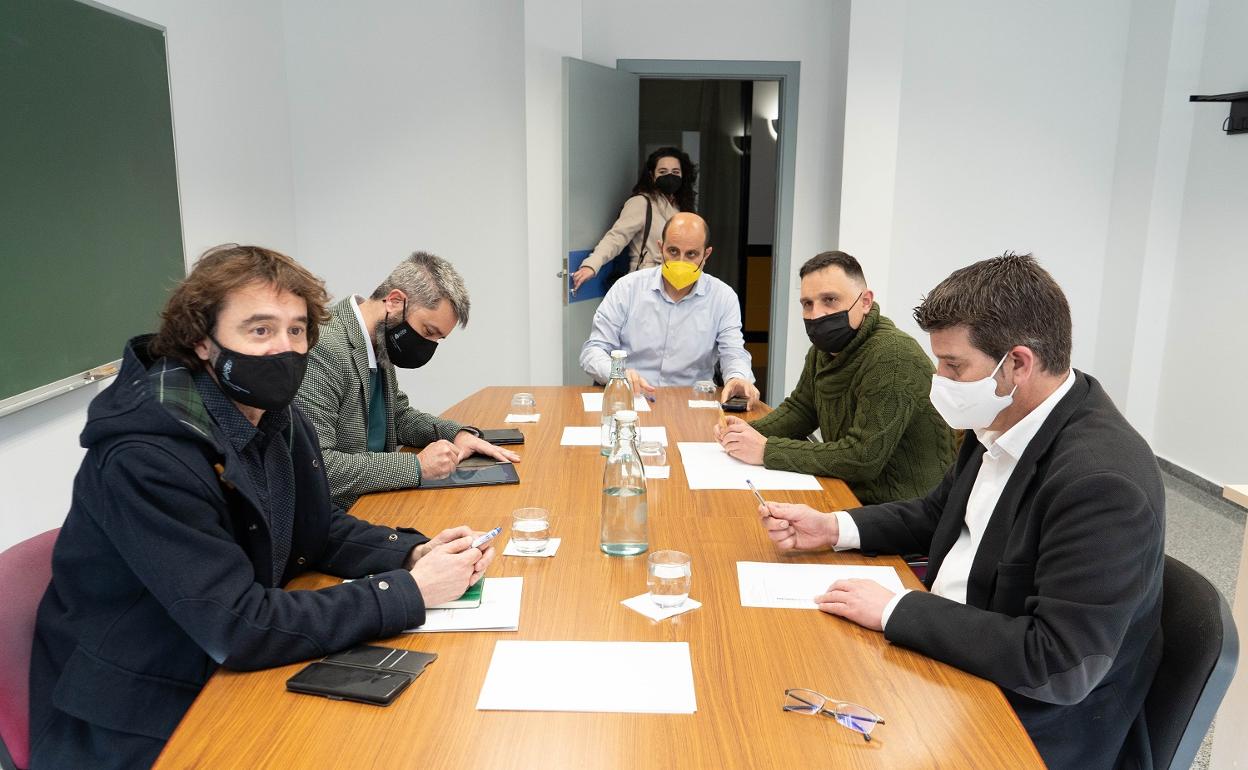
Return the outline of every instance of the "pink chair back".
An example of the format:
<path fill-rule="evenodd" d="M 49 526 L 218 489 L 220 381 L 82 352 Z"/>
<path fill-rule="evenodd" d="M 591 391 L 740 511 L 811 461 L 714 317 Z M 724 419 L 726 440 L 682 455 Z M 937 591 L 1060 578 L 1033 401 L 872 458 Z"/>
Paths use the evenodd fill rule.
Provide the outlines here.
<path fill-rule="evenodd" d="M 31 655 L 37 607 L 51 579 L 52 550 L 60 530 L 54 529 L 17 544 L 0 554 L 0 590 L 5 595 L 0 607 L 0 739 L 18 770 L 29 767 L 29 682 Z"/>

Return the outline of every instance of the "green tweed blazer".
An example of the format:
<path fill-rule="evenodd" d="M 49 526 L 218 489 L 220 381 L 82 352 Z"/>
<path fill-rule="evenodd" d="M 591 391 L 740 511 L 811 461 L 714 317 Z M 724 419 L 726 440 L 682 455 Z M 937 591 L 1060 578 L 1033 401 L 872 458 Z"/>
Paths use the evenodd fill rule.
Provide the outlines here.
<path fill-rule="evenodd" d="M 917 342 L 880 313 L 878 304 L 873 306 L 851 343 L 835 357 L 811 347 L 796 389 L 772 412 L 751 424 L 768 439 L 764 452 L 764 467 L 841 478 L 863 504 L 871 504 L 922 497 L 939 484 L 956 455 L 956 436 L 932 406 L 929 396 L 933 365 Z M 818 427 L 824 440 L 815 444 L 804 439 Z"/>
<path fill-rule="evenodd" d="M 398 388 L 393 365 L 380 361 L 387 418 L 385 452 L 369 452 L 367 442 L 368 413 L 371 394 L 366 341 L 351 305 L 355 298 L 348 296 L 331 307 L 331 319 L 321 328 L 318 342 L 309 352 L 307 372 L 295 401 L 314 424 L 323 456 L 333 502 L 347 510 L 362 494 L 421 486 L 420 463 L 415 454 L 396 452 L 399 445 L 421 447 L 440 439 L 452 440 L 466 426 L 419 411 L 410 406 L 407 395 Z"/>

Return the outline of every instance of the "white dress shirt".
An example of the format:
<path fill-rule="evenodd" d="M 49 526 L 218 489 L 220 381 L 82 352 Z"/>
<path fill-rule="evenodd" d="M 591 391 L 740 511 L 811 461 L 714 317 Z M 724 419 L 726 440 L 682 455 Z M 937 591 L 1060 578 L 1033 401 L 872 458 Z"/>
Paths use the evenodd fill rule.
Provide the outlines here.
<path fill-rule="evenodd" d="M 623 348 L 628 354 L 627 367 L 635 370 L 653 386 L 693 385 L 698 380 L 712 380 L 715 363 L 719 361 L 724 381 L 740 378 L 752 383 L 751 357 L 744 347 L 739 303 L 736 293 L 720 279 L 704 274 L 699 277 L 692 292 L 676 302 L 665 291 L 660 266 L 636 271 L 623 277 L 612 287 L 595 313 L 592 331 L 582 350 L 579 360 L 583 370 L 600 382 L 606 382 L 610 374 L 610 351 Z"/>
<path fill-rule="evenodd" d="M 354 312 L 367 345 L 368 366 L 370 370 L 377 368 L 377 364 L 376 355 L 374 351 L 374 331 L 367 328 L 360 305 L 364 299 L 358 295 L 353 295 L 353 300 L 350 304 Z"/>
<path fill-rule="evenodd" d="M 1074 373 L 1071 369 L 1062 384 L 1039 405 L 1004 433 L 976 429 L 976 436 L 986 449 L 979 471 L 969 496 L 964 519 L 959 537 L 943 560 L 931 589 L 934 594 L 965 604 L 969 573 L 985 530 L 1011 475 L 1030 442 L 1056 406 L 1074 385 Z M 845 511 L 837 511 L 836 516 L 840 528 L 836 551 L 860 547 L 860 534 L 854 521 Z M 898 602 L 908 590 L 895 595 L 885 607 L 881 623 L 885 627 Z"/>

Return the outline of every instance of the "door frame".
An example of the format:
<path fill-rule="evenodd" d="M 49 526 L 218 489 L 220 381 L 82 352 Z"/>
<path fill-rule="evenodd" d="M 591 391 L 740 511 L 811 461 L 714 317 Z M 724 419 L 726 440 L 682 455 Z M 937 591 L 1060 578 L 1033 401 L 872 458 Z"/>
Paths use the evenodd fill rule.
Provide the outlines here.
<path fill-rule="evenodd" d="M 781 129 L 777 141 L 777 176 L 775 210 L 775 222 L 768 360 L 767 394 L 773 407 L 788 394 L 784 384 L 786 380 L 789 301 L 792 257 L 792 231 L 800 61 L 617 59 L 616 68 L 650 79 L 718 79 L 779 81 L 779 105 Z"/>

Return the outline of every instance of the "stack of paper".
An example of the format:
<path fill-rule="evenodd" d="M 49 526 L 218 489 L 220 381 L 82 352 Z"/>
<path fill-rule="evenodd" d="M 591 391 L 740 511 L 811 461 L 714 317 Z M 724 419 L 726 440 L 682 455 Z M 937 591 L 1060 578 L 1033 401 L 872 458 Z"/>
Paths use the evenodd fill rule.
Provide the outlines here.
<path fill-rule="evenodd" d="M 601 392 L 596 393 L 582 393 L 584 411 L 589 412 L 601 412 L 604 394 Z M 648 401 L 643 397 L 638 395 L 634 397 L 634 411 L 641 412 L 646 412 L 651 411 Z"/>
<path fill-rule="evenodd" d="M 856 578 L 873 580 L 896 593 L 905 589 L 895 570 L 891 567 L 876 566 L 737 562 L 741 606 L 804 609 L 819 609 L 813 598 L 826 592 L 829 586 L 838 580 Z"/>
<path fill-rule="evenodd" d="M 688 642 L 498 641 L 477 704 L 477 710 L 499 710 L 640 713 L 696 713 L 696 702 Z"/>
<path fill-rule="evenodd" d="M 762 490 L 821 490 L 820 482 L 813 475 L 767 469 L 761 466 L 747 464 L 729 456 L 717 442 L 677 442 L 690 489 L 727 489 L 748 490 L 747 479 L 753 482 L 756 488 Z"/>
<path fill-rule="evenodd" d="M 481 605 L 475 608 L 431 609 L 426 611 L 426 621 L 422 626 L 407 630 L 406 633 L 487 630 L 502 631 L 513 631 L 518 629 L 523 577 L 507 577 L 503 578 L 485 578 Z"/>

